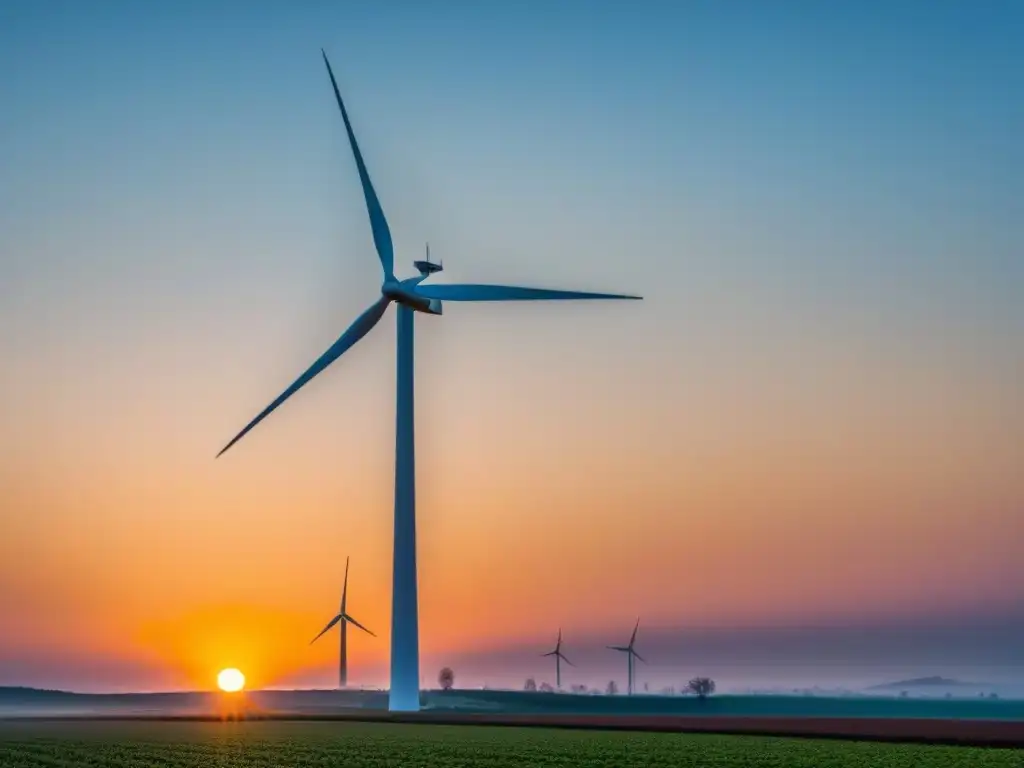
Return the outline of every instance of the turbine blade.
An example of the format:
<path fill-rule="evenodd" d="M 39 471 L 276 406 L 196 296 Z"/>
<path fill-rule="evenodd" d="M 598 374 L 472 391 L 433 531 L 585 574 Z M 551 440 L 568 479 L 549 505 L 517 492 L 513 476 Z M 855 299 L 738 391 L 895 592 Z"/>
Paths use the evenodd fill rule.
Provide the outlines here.
<path fill-rule="evenodd" d="M 637 659 L 642 662 L 646 664 L 647 663 L 645 659 L 636 652 L 632 650 L 632 655 Z"/>
<path fill-rule="evenodd" d="M 312 641 L 310 641 L 310 646 L 318 639 L 332 628 L 336 624 L 341 620 L 342 616 L 341 614 L 336 615 Z"/>
<path fill-rule="evenodd" d="M 346 611 L 347 595 L 347 583 L 349 567 L 349 555 L 346 558 L 346 564 L 343 585 L 343 592 L 341 604 L 341 612 L 343 615 Z"/>
<path fill-rule="evenodd" d="M 475 301 L 479 302 L 537 300 L 625 299 L 642 299 L 638 296 L 585 292 L 546 289 L 523 287 L 474 284 L 422 284 L 415 287 L 415 292 L 426 298 L 448 301 Z"/>
<path fill-rule="evenodd" d="M 622 652 L 629 652 L 630 648 L 626 647 L 616 646 L 607 646 L 608 649 L 610 649 Z"/>
<path fill-rule="evenodd" d="M 563 661 L 570 666 L 575 666 L 569 659 L 562 654 L 560 653 L 559 655 L 562 661 Z"/>
<path fill-rule="evenodd" d="M 639 623 L 639 618 L 638 618 L 630 640 L 629 646 L 632 647 L 635 641 Z"/>
<path fill-rule="evenodd" d="M 322 48 L 322 53 L 342 116 L 357 168 L 371 225 L 373 240 L 387 281 L 393 278 L 394 258 L 393 243 L 388 224 L 367 170 L 334 75 L 326 55 Z"/>
<path fill-rule="evenodd" d="M 559 655 L 556 650 L 548 653 L 541 654 L 542 657 L 549 657 Z"/>
<path fill-rule="evenodd" d="M 387 308 L 389 300 L 383 297 L 360 315 L 332 346 L 303 374 L 276 399 L 257 416 L 218 453 L 217 457 L 222 455 L 267 416 L 362 338 L 377 324 Z"/>
<path fill-rule="evenodd" d="M 366 632 L 372 636 L 376 637 L 375 633 L 374 633 L 349 615 L 345 614 L 344 618 L 348 622 L 352 624 Z"/>

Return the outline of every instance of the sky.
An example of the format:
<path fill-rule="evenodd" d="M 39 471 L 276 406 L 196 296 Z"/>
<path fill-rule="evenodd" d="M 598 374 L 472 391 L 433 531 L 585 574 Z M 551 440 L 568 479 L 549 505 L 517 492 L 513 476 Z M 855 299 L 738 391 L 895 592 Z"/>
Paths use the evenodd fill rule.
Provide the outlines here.
<path fill-rule="evenodd" d="M 389 633 L 394 436 L 395 314 L 221 459 L 214 454 L 321 353 L 379 293 L 380 276 L 362 196 L 319 48 L 329 54 L 394 237 L 399 276 L 409 276 L 427 241 L 446 271 L 436 279 L 640 293 L 644 302 L 463 305 L 416 319 L 418 540 L 422 674 L 461 663 L 471 684 L 504 667 L 525 674 L 560 627 L 585 647 L 625 640 L 637 616 L 661 644 L 651 664 L 697 670 L 731 663 L 714 648 L 757 648 L 764 631 L 831 632 L 847 637 L 913 630 L 933 643 L 932 665 L 998 662 L 1008 675 L 1024 661 L 991 626 L 1024 627 L 1024 257 L 1024 9 L 1017 2 L 741 2 L 287 3 L 7 0 L 0 13 L 0 254 L 0 683 L 92 690 L 208 689 L 221 666 L 240 666 L 253 686 L 334 685 L 336 641 L 307 644 L 337 608 L 345 557 L 351 555 L 349 612 L 379 635 L 351 639 L 352 682 L 386 684 Z M 843 664 L 843 654 L 806 642 L 790 645 L 793 664 Z M 913 644 L 893 640 L 855 663 L 882 667 L 915 656 Z M 710 632 L 728 640 L 687 645 L 686 638 Z M 600 677 L 619 660 L 593 657 Z"/>

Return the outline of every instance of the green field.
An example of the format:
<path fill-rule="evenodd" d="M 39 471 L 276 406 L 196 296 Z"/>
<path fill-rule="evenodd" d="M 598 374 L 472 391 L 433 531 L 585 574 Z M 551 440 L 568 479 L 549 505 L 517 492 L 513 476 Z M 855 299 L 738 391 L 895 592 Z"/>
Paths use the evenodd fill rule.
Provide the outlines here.
<path fill-rule="evenodd" d="M 387 767 L 412 766 L 446 768 L 536 766 L 631 768 L 686 767 L 722 768 L 756 766 L 787 768 L 903 767 L 908 768 L 1022 768 L 1024 757 L 1020 751 L 774 738 L 472 726 L 445 726 L 323 722 L 157 723 L 151 722 L 89 723 L 0 722 L 0 765 L 4 768 L 107 768 L 147 768 L 157 766 L 188 768 Z"/>

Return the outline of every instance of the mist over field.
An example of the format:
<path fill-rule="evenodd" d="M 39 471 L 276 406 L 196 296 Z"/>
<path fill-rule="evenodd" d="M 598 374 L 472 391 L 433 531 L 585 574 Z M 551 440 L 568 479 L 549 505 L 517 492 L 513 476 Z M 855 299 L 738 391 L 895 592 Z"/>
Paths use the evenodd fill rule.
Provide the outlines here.
<path fill-rule="evenodd" d="M 776 691 L 810 688 L 857 691 L 888 682 L 934 676 L 978 684 L 980 691 L 1024 697 L 1024 618 L 974 615 L 938 620 L 908 618 L 868 623 L 810 627 L 766 627 L 690 629 L 639 625 L 636 648 L 649 663 L 635 666 L 638 691 L 680 687 L 699 674 L 715 678 L 719 692 Z M 121 692 L 195 690 L 202 686 L 184 685 L 146 663 L 67 654 L 57 659 L 26 649 L 16 663 L 0 658 L 0 680 L 5 684 L 90 692 Z M 534 643 L 454 653 L 424 655 L 421 665 L 421 688 L 437 687 L 437 673 L 443 665 L 455 669 L 457 688 L 497 687 L 521 690 L 527 677 L 554 684 L 554 662 L 540 656 L 553 648 L 555 636 L 538 636 Z M 562 668 L 564 688 L 582 684 L 603 690 L 611 678 L 625 685 L 626 660 L 604 646 L 627 641 L 631 627 L 627 625 L 617 632 L 576 634 L 565 627 L 562 650 L 575 666 Z M 336 662 L 332 659 L 326 664 L 311 664 L 258 687 L 270 689 L 329 689 L 336 686 Z M 350 657 L 350 684 L 375 689 L 387 685 L 387 667 L 364 653 L 369 644 L 361 644 Z"/>

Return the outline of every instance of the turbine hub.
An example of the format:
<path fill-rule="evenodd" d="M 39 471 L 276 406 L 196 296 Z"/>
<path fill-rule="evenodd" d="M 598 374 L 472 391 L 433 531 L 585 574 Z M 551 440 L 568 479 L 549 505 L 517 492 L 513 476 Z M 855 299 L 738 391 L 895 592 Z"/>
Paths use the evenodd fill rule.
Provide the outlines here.
<path fill-rule="evenodd" d="M 396 281 L 385 281 L 381 287 L 381 295 L 392 301 L 401 302 L 405 292 L 400 283 Z"/>
<path fill-rule="evenodd" d="M 385 298 L 408 307 L 416 311 L 428 314 L 438 315 L 442 313 L 440 301 L 427 298 L 416 293 L 414 285 L 408 284 L 408 282 L 386 281 L 381 288 L 381 293 Z"/>

